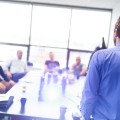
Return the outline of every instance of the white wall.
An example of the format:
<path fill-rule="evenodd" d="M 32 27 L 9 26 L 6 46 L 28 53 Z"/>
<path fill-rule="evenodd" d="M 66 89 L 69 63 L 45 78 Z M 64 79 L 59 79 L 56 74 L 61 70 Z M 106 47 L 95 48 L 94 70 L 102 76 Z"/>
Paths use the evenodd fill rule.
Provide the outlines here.
<path fill-rule="evenodd" d="M 114 5 L 114 4 L 118 3 L 119 0 L 11 0 L 12 1 L 22 1 L 34 3 L 38 3 L 53 4 L 63 5 L 78 6 L 88 7 L 101 8 L 112 9 Z M 11 1 L 9 0 L 7 0 L 9 1 Z"/>
<path fill-rule="evenodd" d="M 10 0 L 13 1 L 22 1 L 35 3 L 39 3 L 52 4 L 65 5 L 70 5 L 75 6 L 73 5 L 78 6 L 84 6 L 89 5 L 90 6 L 89 2 L 90 4 L 89 0 L 83 1 L 85 0 Z"/>
<path fill-rule="evenodd" d="M 120 2 L 118 3 L 117 4 L 114 8 L 113 10 L 112 19 L 111 23 L 113 23 L 111 25 L 110 34 L 109 47 L 110 48 L 114 46 L 113 39 L 114 27 L 117 20 L 120 15 Z"/>

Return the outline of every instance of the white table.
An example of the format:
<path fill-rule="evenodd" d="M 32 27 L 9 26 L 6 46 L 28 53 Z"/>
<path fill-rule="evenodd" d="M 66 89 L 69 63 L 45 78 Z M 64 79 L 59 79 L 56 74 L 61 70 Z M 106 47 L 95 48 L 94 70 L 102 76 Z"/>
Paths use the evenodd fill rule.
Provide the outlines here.
<path fill-rule="evenodd" d="M 9 108 L 7 112 L 4 112 L 0 111 L 0 115 L 17 116 L 21 116 L 28 117 L 32 119 L 34 119 L 38 118 L 41 120 L 59 120 L 60 118 L 60 108 L 61 106 L 65 106 L 68 109 L 72 111 L 76 108 L 77 105 L 79 105 L 81 94 L 84 83 L 84 81 L 85 77 L 80 77 L 82 78 L 78 81 L 77 81 L 72 85 L 67 85 L 66 90 L 66 92 L 64 96 L 59 98 L 59 100 L 53 101 L 38 101 L 40 81 L 41 73 L 42 72 L 38 70 L 35 70 L 31 71 L 12 88 L 5 94 L 9 96 L 14 96 L 14 101 L 10 108 Z M 20 102 L 20 98 L 21 98 L 24 97 L 27 99 L 25 107 L 25 113 L 23 114 L 20 113 L 21 104 Z M 26 92 L 23 92 L 23 90 L 24 88 Z"/>

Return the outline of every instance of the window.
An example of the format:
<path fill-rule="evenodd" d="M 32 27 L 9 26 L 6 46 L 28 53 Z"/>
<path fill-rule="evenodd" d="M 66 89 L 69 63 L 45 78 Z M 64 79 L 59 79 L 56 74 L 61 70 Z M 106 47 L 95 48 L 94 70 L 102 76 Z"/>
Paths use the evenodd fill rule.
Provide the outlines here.
<path fill-rule="evenodd" d="M 60 68 L 65 68 L 66 66 L 66 62 L 67 50 L 65 49 L 49 48 L 47 47 L 37 47 L 31 46 L 30 51 L 30 60 L 29 61 L 33 63 L 34 67 L 39 68 L 44 68 L 44 66 L 45 60 L 49 59 L 48 55 L 51 50 L 53 52 L 55 56 L 55 60 L 58 60 L 60 63 Z"/>
<path fill-rule="evenodd" d="M 75 65 L 76 57 L 80 56 L 81 60 L 81 63 L 86 65 L 87 67 L 89 62 L 89 61 L 91 54 L 91 53 L 82 52 L 72 51 L 70 53 L 69 64 L 69 68 L 71 68 L 74 63 Z"/>
<path fill-rule="evenodd" d="M 0 60 L 1 62 L 9 60 L 16 57 L 17 55 L 17 50 L 22 50 L 23 52 L 23 58 L 21 59 L 26 60 L 27 56 L 27 47 L 18 46 L 6 45 L 0 45 Z"/>
<path fill-rule="evenodd" d="M 76 51 L 93 51 L 96 46 L 101 46 L 102 38 L 104 37 L 105 42 L 107 46 L 109 34 L 109 30 L 111 15 L 111 11 L 100 10 L 94 9 L 82 9 L 63 7 L 35 4 L 24 3 L 14 2 L 5 2 L 1 1 L 0 4 L 0 48 L 1 56 L 0 61 L 5 61 L 9 58 L 16 54 L 17 48 L 23 49 L 24 53 L 24 58 L 28 57 L 29 61 L 32 62 L 35 67 L 42 68 L 46 59 L 48 58 L 48 54 L 51 50 L 55 53 L 56 59 L 60 61 L 61 68 L 65 68 L 69 62 L 69 67 L 74 63 L 74 59 L 78 53 L 81 57 L 83 62 L 87 65 L 89 59 L 90 53 L 82 52 L 73 52 Z M 74 50 L 70 52 L 70 57 L 69 61 L 66 61 L 67 55 L 68 50 Z M 27 51 L 27 47 L 29 47 L 31 51 Z M 27 56 L 27 52 L 29 56 Z M 4 55 L 3 53 L 4 50 Z"/>
<path fill-rule="evenodd" d="M 109 31 L 111 15 L 111 12 L 109 11 L 92 10 L 78 9 L 73 9 L 72 12 L 72 18 L 71 22 L 70 37 L 69 48 L 75 49 L 86 50 L 94 50 L 96 46 L 101 46 L 102 40 L 103 36 L 105 40 L 106 45 L 108 41 Z"/>
<path fill-rule="evenodd" d="M 34 45 L 46 46 L 55 47 L 67 48 L 68 46 L 68 42 L 69 32 L 70 24 L 71 10 L 66 8 L 53 7 L 37 6 L 34 5 L 33 8 L 33 14 L 32 25 L 31 40 L 31 44 Z"/>
<path fill-rule="evenodd" d="M 26 44 L 30 43 L 29 42 L 30 28 L 31 11 L 31 5 L 23 4 L 10 3 L 6 3 L 0 2 L 0 42 L 9 43 Z"/>

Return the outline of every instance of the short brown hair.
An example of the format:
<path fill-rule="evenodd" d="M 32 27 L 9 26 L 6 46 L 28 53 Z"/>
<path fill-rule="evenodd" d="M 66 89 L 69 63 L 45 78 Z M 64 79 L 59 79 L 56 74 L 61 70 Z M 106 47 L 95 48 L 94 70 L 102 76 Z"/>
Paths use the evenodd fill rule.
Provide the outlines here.
<path fill-rule="evenodd" d="M 115 29 L 117 32 L 118 37 L 120 38 L 120 17 L 119 17 L 115 25 Z"/>

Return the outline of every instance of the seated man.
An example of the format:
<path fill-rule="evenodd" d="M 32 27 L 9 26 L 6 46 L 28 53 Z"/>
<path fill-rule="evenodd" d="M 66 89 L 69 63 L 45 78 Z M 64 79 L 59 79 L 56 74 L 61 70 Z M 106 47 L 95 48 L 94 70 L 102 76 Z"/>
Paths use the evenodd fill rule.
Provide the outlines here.
<path fill-rule="evenodd" d="M 82 76 L 86 75 L 87 69 L 85 65 L 81 63 L 81 58 L 80 57 L 76 57 L 76 62 L 72 67 L 73 73 L 78 80 L 80 76 Z"/>
<path fill-rule="evenodd" d="M 39 98 L 38 98 L 40 101 L 43 100 L 43 92 L 44 88 L 46 89 L 49 88 L 48 86 L 50 86 L 52 85 L 52 88 L 54 85 L 54 89 L 55 87 L 56 89 L 57 85 L 62 85 L 62 89 L 61 89 L 63 94 L 65 93 L 66 83 L 66 79 L 63 78 L 65 77 L 61 78 L 59 75 L 63 72 L 60 72 L 63 70 L 60 70 L 60 64 L 56 59 L 55 61 L 54 54 L 53 52 L 49 52 L 49 59 L 45 61 L 45 65 L 44 74 L 45 75 L 41 76 L 41 79 L 39 93 Z M 60 83 L 61 81 L 61 84 L 56 84 L 59 83 Z M 47 86 L 47 87 L 45 87 L 46 86 Z"/>
<path fill-rule="evenodd" d="M 8 90 L 14 85 L 15 85 L 15 82 L 9 79 L 5 73 L 4 72 L 1 66 L 0 67 L 0 93 L 4 93 Z"/>
<path fill-rule="evenodd" d="M 13 81 L 18 82 L 18 80 L 25 76 L 25 75 L 27 72 L 27 62 L 26 64 L 23 60 L 22 62 L 22 58 L 23 52 L 20 50 L 18 50 L 17 53 L 17 58 L 14 59 L 9 61 L 6 66 L 6 70 L 5 71 L 8 77 L 13 80 Z"/>
<path fill-rule="evenodd" d="M 48 76 L 48 83 L 49 83 L 52 76 L 55 81 L 54 82 L 56 81 L 57 83 L 57 76 L 59 69 L 60 64 L 59 63 L 58 61 L 54 60 L 54 53 L 53 52 L 49 52 L 49 60 L 46 60 L 45 63 L 45 75 L 47 72 Z"/>

